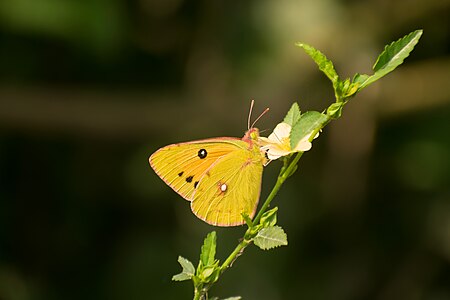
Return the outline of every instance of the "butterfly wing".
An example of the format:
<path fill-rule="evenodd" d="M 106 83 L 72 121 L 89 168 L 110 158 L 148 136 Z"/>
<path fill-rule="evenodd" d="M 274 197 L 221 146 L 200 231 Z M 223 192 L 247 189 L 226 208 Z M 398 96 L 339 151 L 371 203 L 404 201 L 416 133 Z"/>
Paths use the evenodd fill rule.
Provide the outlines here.
<path fill-rule="evenodd" d="M 247 149 L 239 149 L 220 159 L 203 175 L 194 194 L 194 198 L 191 204 L 192 211 L 201 219 L 210 224 L 220 226 L 234 226 L 243 224 L 245 222 L 241 213 L 246 213 L 251 218 L 254 216 L 259 198 L 261 186 L 263 167 L 262 158 L 260 152 L 254 152 Z"/>
<path fill-rule="evenodd" d="M 191 208 L 198 217 L 210 224 L 222 226 L 232 226 L 245 223 L 240 213 L 244 212 L 253 217 L 257 205 L 262 178 L 263 162 L 263 157 L 257 146 L 249 147 L 249 143 L 236 138 L 217 138 L 170 145 L 155 152 L 149 159 L 150 164 L 157 174 L 175 191 L 187 200 L 191 201 Z"/>
<path fill-rule="evenodd" d="M 206 172 L 216 161 L 238 149 L 240 149 L 232 142 L 239 139 L 227 138 L 223 140 L 219 141 L 215 139 L 210 139 L 169 145 L 160 149 L 153 154 L 149 159 L 150 164 L 160 178 L 176 192 L 189 201 L 193 200 L 193 195 L 196 188 L 199 183 L 200 179 Z"/>

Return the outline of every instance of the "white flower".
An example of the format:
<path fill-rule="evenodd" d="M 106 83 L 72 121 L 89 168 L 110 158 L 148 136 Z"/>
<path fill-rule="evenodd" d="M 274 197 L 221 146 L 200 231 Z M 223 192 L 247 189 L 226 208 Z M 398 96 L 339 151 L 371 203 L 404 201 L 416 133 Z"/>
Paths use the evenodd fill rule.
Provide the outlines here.
<path fill-rule="evenodd" d="M 283 156 L 286 156 L 292 153 L 297 152 L 302 152 L 310 150 L 312 146 L 311 142 L 309 141 L 311 134 L 307 135 L 299 141 L 295 147 L 291 150 L 290 141 L 290 135 L 292 127 L 288 124 L 283 122 L 278 124 L 268 138 L 262 137 L 258 138 L 261 146 L 260 149 L 267 153 L 267 157 L 271 160 L 275 160 Z M 317 134 L 315 138 L 319 135 Z"/>

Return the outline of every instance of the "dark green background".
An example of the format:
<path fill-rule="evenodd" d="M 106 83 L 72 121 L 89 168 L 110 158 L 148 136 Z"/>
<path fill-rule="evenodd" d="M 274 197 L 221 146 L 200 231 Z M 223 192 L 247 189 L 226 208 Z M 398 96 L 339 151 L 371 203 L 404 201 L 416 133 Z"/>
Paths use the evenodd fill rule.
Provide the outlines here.
<path fill-rule="evenodd" d="M 346 108 L 342 119 L 328 125 L 300 162 L 299 171 L 285 185 L 274 202 L 279 207 L 278 222 L 288 232 L 289 246 L 266 252 L 251 246 L 210 292 L 221 297 L 241 295 L 246 299 L 450 299 L 450 2 L 441 0 L 303 1 L 83 0 L 4 0 L 0 2 L 0 300 L 105 299 L 192 299 L 191 283 L 172 283 L 171 276 L 180 271 L 176 256 L 181 255 L 196 263 L 203 238 L 210 230 L 218 230 L 218 257 L 224 260 L 246 228 L 211 228 L 191 214 L 189 205 L 162 182 L 149 167 L 147 157 L 158 148 L 170 143 L 217 136 L 241 136 L 245 130 L 250 99 L 256 99 L 255 114 L 270 106 L 271 111 L 256 124 L 267 136 L 295 100 L 303 111 L 325 109 L 333 99 L 330 83 L 303 51 L 293 45 L 297 40 L 313 45 L 331 58 L 342 77 L 369 71 L 384 45 L 422 27 L 424 36 L 401 68 L 361 92 Z M 281 163 L 273 162 L 264 170 L 263 197 L 269 192 Z"/>

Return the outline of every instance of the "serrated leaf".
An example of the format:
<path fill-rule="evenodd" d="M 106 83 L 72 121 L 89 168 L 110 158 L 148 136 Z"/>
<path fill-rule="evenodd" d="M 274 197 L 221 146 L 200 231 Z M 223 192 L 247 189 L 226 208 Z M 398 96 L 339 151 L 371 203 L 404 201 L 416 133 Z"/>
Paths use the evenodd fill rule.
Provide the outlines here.
<path fill-rule="evenodd" d="M 321 52 L 313 47 L 307 44 L 301 43 L 296 43 L 296 45 L 304 49 L 304 50 L 315 62 L 318 66 L 321 71 L 332 81 L 334 87 L 337 82 L 338 82 L 339 78 L 337 73 L 332 62 Z"/>
<path fill-rule="evenodd" d="M 216 232 L 212 230 L 207 236 L 204 241 L 204 243 L 201 248 L 201 251 L 200 260 L 203 266 L 208 266 L 213 265 L 215 261 L 216 245 Z"/>
<path fill-rule="evenodd" d="M 290 135 L 290 143 L 291 149 L 295 149 L 295 148 L 299 141 L 305 137 L 310 135 L 313 131 L 321 129 L 326 122 L 328 121 L 329 117 L 323 114 L 316 111 L 310 111 L 301 115 L 301 117 L 297 123 L 293 125 Z"/>
<path fill-rule="evenodd" d="M 391 72 L 396 68 L 403 63 L 404 59 L 406 59 L 412 51 L 423 33 L 423 30 L 417 30 L 407 35 L 400 39 L 386 46 L 383 52 L 379 56 L 376 61 L 373 67 L 374 75 L 364 78 L 366 76 L 359 75 L 357 79 L 360 84 L 358 90 L 360 90 L 368 85 L 372 83 Z"/>
<path fill-rule="evenodd" d="M 423 30 L 417 30 L 386 46 L 384 50 L 378 58 L 376 62 L 373 67 L 373 69 L 376 73 L 382 70 L 392 70 L 399 65 L 403 63 L 404 59 L 409 56 L 410 52 L 411 52 L 423 33 Z"/>
<path fill-rule="evenodd" d="M 297 122 L 300 119 L 301 113 L 298 103 L 294 102 L 285 117 L 283 121 L 283 122 L 288 124 L 291 126 Z"/>
<path fill-rule="evenodd" d="M 184 258 L 180 256 L 178 257 L 178 261 L 182 267 L 182 272 L 173 276 L 172 279 L 172 280 L 177 281 L 182 281 L 191 279 L 194 274 L 195 270 L 195 268 L 191 262 L 185 258 Z"/>
<path fill-rule="evenodd" d="M 172 280 L 173 281 L 183 281 L 190 280 L 192 277 L 192 275 L 190 275 L 183 273 L 178 273 L 180 274 L 173 275 Z"/>
<path fill-rule="evenodd" d="M 267 227 L 262 229 L 258 233 L 254 239 L 254 244 L 263 250 L 267 250 L 276 247 L 286 245 L 288 244 L 287 239 L 287 235 L 281 227 L 277 226 L 273 226 L 271 227 Z"/>

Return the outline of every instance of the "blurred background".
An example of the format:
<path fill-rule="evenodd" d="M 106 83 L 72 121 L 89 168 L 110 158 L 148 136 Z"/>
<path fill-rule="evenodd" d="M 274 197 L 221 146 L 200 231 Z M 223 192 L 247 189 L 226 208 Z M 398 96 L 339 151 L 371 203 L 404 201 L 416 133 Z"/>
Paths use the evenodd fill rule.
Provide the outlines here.
<path fill-rule="evenodd" d="M 173 283 L 170 276 L 181 271 L 176 259 L 179 254 L 197 263 L 201 244 L 208 231 L 218 230 L 218 258 L 225 259 L 246 229 L 242 227 L 223 229 L 209 226 L 192 215 L 189 204 L 164 184 L 148 166 L 148 156 L 158 148 L 171 143 L 217 136 L 243 136 L 251 98 L 256 100 L 254 116 L 269 106 L 271 111 L 256 124 L 267 136 L 296 100 L 303 110 L 324 110 L 333 100 L 332 86 L 307 55 L 293 44 L 300 41 L 313 45 L 331 58 L 342 78 L 352 76 L 355 72 L 370 73 L 372 64 L 385 45 L 417 29 L 424 29 L 423 37 L 403 66 L 363 91 L 347 105 L 342 118 L 328 126 L 300 162 L 300 169 L 284 186 L 273 204 L 279 206 L 278 222 L 288 232 L 289 246 L 265 252 L 251 246 L 210 292 L 223 298 L 239 294 L 247 299 L 450 299 L 450 38 L 450 0 L 366 0 L 193 1 L 189 0 L 4 0 L 0 2 L 0 300 L 107 299 L 192 299 L 191 282 Z M 265 169 L 262 198 L 270 191 L 281 163 L 273 162 Z"/>

